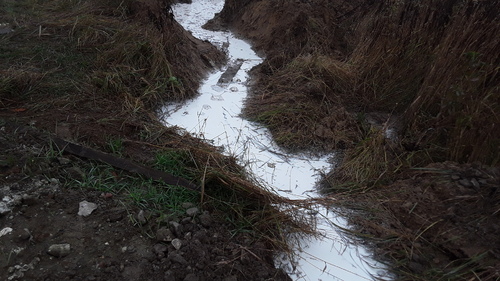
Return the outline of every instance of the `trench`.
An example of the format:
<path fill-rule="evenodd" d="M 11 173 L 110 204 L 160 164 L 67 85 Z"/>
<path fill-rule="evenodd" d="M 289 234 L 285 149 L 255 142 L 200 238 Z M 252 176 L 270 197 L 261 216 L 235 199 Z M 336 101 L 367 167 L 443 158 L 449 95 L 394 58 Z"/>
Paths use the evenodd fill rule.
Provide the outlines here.
<path fill-rule="evenodd" d="M 229 32 L 217 32 L 205 30 L 201 26 L 223 8 L 224 0 L 193 0 L 191 4 L 177 4 L 173 6 L 174 17 L 184 28 L 201 40 L 207 40 L 227 53 L 229 60 L 226 66 L 209 74 L 200 87 L 198 98 L 185 102 L 166 105 L 162 110 L 163 122 L 168 125 L 181 127 L 189 133 L 205 140 L 222 149 L 225 154 L 233 156 L 262 184 L 281 196 L 300 200 L 320 197 L 315 188 L 320 173 L 332 170 L 334 155 L 313 155 L 309 153 L 289 154 L 276 145 L 267 129 L 240 117 L 242 107 L 248 92 L 249 70 L 263 61 L 244 40 L 239 39 Z M 294 245 L 295 256 L 291 257 L 283 256 L 276 257 L 275 263 L 286 271 L 293 280 L 373 280 L 387 277 L 386 271 L 383 265 L 372 258 L 370 253 L 365 247 L 345 237 L 340 229 L 349 228 L 346 219 L 340 216 L 333 210 L 318 205 L 315 217 L 319 237 L 300 238 Z"/>

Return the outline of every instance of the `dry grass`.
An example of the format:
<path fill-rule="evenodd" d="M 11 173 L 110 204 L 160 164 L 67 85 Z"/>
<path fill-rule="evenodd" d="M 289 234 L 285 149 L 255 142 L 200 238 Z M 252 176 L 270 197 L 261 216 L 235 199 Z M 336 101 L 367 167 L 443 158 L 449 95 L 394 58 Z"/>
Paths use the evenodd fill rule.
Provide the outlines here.
<path fill-rule="evenodd" d="M 75 130 L 70 132 L 74 141 L 81 142 L 102 150 L 109 149 L 109 140 L 118 139 L 123 147 L 123 155 L 145 163 L 153 151 L 158 152 L 165 149 L 174 149 L 190 155 L 193 159 L 189 163 L 194 182 L 204 185 L 204 207 L 213 209 L 234 224 L 234 229 L 253 233 L 259 239 L 264 239 L 272 246 L 287 250 L 286 232 L 312 232 L 310 225 L 304 223 L 296 210 L 296 203 L 279 197 L 255 184 L 236 163 L 234 159 L 220 155 L 215 148 L 191 137 L 177 134 L 174 130 L 163 127 L 152 112 L 166 101 L 178 101 L 192 97 L 196 94 L 200 79 L 208 68 L 221 62 L 224 56 L 208 43 L 197 42 L 174 21 L 169 13 L 169 1 L 132 0 L 128 1 L 72 1 L 50 0 L 46 1 L 34 1 L 2 2 L 0 15 L 15 26 L 15 32 L 0 36 L 0 106 L 13 112 L 19 109 L 27 112 L 30 119 L 35 114 L 40 125 L 50 130 L 60 122 Z M 288 212 L 282 212 L 278 206 L 288 206 Z"/>
<path fill-rule="evenodd" d="M 280 144 L 293 149 L 316 147 L 329 150 L 361 144 L 355 151 L 347 152 L 346 169 L 373 176 L 369 182 L 376 182 L 382 172 L 375 166 L 373 171 L 358 171 L 369 169 L 365 151 L 383 151 L 384 142 L 367 142 L 362 140 L 375 139 L 371 129 L 367 128 L 362 113 L 381 112 L 401 117 L 399 129 L 401 146 L 392 157 L 371 157 L 383 161 L 397 161 L 383 166 L 399 168 L 401 162 L 410 167 L 438 161 L 451 160 L 462 162 L 480 161 L 494 166 L 499 163 L 500 153 L 499 106 L 500 81 L 498 72 L 500 41 L 495 36 L 500 30 L 498 14 L 491 12 L 500 9 L 498 1 L 428 1 L 385 1 L 369 6 L 360 4 L 368 12 L 356 26 L 353 35 L 342 37 L 353 49 L 341 62 L 336 53 L 340 48 L 327 49 L 332 39 L 321 31 L 334 25 L 352 30 L 350 19 L 342 18 L 315 20 L 318 30 L 306 28 L 308 40 L 298 52 L 273 52 L 256 75 L 260 76 L 254 95 L 247 103 L 245 114 L 269 127 Z M 316 46 L 316 50 L 309 50 L 310 45 Z M 386 175 L 394 173 L 386 170 Z M 360 17 L 358 13 L 351 17 Z"/>
<path fill-rule="evenodd" d="M 290 148 L 303 148 L 318 147 L 322 149 L 348 148 L 337 171 L 328 177 L 331 191 L 345 195 L 347 201 L 360 194 L 371 194 L 375 199 L 366 204 L 397 206 L 403 204 L 398 196 L 388 198 L 385 188 L 403 171 L 406 176 L 410 168 L 426 166 L 430 163 L 450 160 L 462 163 L 479 162 L 496 167 L 500 162 L 500 118 L 500 78 L 498 73 L 500 62 L 500 41 L 497 37 L 500 32 L 500 2 L 492 0 L 404 1 L 360 1 L 358 9 L 339 14 L 336 6 L 323 6 L 323 1 L 312 2 L 322 7 L 321 11 L 307 10 L 307 3 L 297 3 L 296 11 L 310 11 L 309 19 L 305 20 L 299 15 L 294 17 L 279 8 L 280 1 L 269 1 L 255 5 L 266 5 L 278 10 L 273 16 L 281 17 L 286 24 L 277 24 L 282 34 L 264 25 L 273 19 L 244 12 L 246 8 L 239 11 L 248 26 L 239 28 L 260 41 L 259 47 L 269 49 L 276 43 L 280 51 L 269 52 L 266 61 L 255 74 L 259 77 L 253 96 L 247 103 L 247 115 L 269 127 L 280 143 Z M 367 211 L 362 214 L 373 218 L 371 225 L 364 221 L 366 228 L 385 240 L 376 243 L 387 251 L 383 253 L 395 265 L 394 270 L 404 280 L 496 280 L 498 274 L 489 263 L 495 259 L 486 259 L 482 253 L 464 258 L 456 258 L 438 268 L 432 264 L 426 264 L 424 268 L 414 268 L 413 258 L 424 256 L 440 247 L 439 238 L 449 234 L 444 223 L 446 219 L 432 218 L 424 222 L 416 233 L 409 232 L 402 226 L 405 221 L 390 215 L 393 211 L 366 205 Z M 368 124 L 365 116 L 373 113 L 389 115 L 401 123 L 396 127 L 400 137 L 391 141 L 383 136 L 390 123 Z M 498 214 L 497 207 L 491 212 L 478 210 L 484 221 Z M 409 185 L 398 191 L 400 196 L 412 193 L 418 186 Z M 333 124 L 343 123 L 350 124 L 344 128 L 335 128 Z M 426 199 L 440 206 L 444 204 L 431 197 Z M 253 29 L 266 33 L 272 40 L 263 35 L 256 34 Z M 427 195 L 426 190 L 421 190 L 414 196 Z M 413 203 L 405 213 L 412 212 Z M 324 11 L 334 16 L 323 16 Z M 420 212 L 429 215 L 428 209 Z M 334 45 L 331 38 L 338 40 Z M 414 216 L 407 221 L 414 222 Z"/>
<path fill-rule="evenodd" d="M 342 147 L 349 147 L 359 140 L 360 134 L 360 129 L 356 121 L 356 116 L 350 113 L 339 103 L 338 94 L 348 90 L 352 84 L 353 76 L 348 72 L 349 66 L 326 56 L 307 55 L 297 57 L 287 64 L 275 69 L 272 61 L 262 67 L 261 71 L 274 73 L 269 79 L 257 81 L 262 84 L 255 91 L 256 95 L 247 102 L 244 113 L 252 119 L 267 125 L 273 133 L 277 142 L 282 145 L 293 150 L 313 147 L 330 150 Z M 282 59 L 274 58 L 275 62 Z"/>

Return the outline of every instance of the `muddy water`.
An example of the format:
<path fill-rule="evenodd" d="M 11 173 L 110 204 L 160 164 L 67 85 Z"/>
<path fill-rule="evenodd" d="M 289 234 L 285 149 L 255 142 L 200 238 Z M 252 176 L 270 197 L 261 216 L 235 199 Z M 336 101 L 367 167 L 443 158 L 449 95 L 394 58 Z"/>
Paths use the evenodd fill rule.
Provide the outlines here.
<path fill-rule="evenodd" d="M 247 93 L 248 70 L 262 62 L 262 58 L 254 52 L 249 44 L 228 32 L 214 32 L 205 30 L 200 27 L 223 8 L 224 0 L 193 0 L 193 4 L 176 4 L 173 9 L 176 20 L 199 39 L 207 40 L 227 52 L 230 61 L 226 67 L 210 74 L 199 89 L 199 95 L 196 99 L 180 104 L 169 104 L 163 110 L 165 124 L 180 126 L 190 133 L 211 142 L 215 145 L 223 148 L 226 154 L 237 157 L 244 166 L 260 180 L 263 186 L 267 186 L 282 196 L 294 199 L 304 199 L 320 196 L 314 191 L 319 172 L 331 169 L 331 155 L 311 156 L 305 153 L 290 155 L 280 149 L 274 142 L 269 132 L 265 129 L 240 117 L 241 109 Z M 296 248 L 297 256 L 293 260 L 276 257 L 276 262 L 286 269 L 293 280 L 374 280 L 373 276 L 381 276 L 384 272 L 365 249 L 346 240 L 337 232 L 338 226 L 346 227 L 346 220 L 318 205 L 317 228 L 321 234 L 320 238 L 301 239 Z"/>

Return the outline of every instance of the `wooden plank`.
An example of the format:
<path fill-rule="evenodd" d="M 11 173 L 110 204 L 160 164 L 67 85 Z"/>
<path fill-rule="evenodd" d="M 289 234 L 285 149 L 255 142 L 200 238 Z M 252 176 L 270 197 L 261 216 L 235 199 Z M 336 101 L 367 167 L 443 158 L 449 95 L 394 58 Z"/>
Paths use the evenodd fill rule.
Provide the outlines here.
<path fill-rule="evenodd" d="M 168 184 L 173 185 L 181 186 L 189 189 L 199 191 L 198 187 L 187 180 L 161 171 L 142 166 L 129 160 L 117 157 L 116 156 L 99 151 L 86 147 L 66 141 L 57 137 L 53 137 L 52 140 L 57 146 L 62 151 L 86 158 L 103 162 L 120 169 L 126 170 L 126 171 L 139 174 L 155 180 L 161 180 Z"/>

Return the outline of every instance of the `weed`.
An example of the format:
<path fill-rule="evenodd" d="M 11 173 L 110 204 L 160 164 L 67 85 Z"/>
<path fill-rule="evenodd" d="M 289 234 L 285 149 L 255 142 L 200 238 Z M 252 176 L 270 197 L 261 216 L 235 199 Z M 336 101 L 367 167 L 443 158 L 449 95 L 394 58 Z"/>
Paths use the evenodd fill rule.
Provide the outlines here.
<path fill-rule="evenodd" d="M 177 186 L 164 185 L 149 181 L 144 181 L 128 190 L 128 196 L 132 201 L 134 203 L 142 209 L 147 210 L 152 210 L 159 213 L 178 213 L 180 214 L 184 212 L 184 208 L 182 208 L 182 204 L 188 202 L 197 204 L 199 201 L 199 193 Z"/>
<path fill-rule="evenodd" d="M 192 179 L 194 176 L 193 172 L 189 170 L 189 167 L 193 167 L 194 163 L 192 158 L 188 151 L 182 150 L 165 150 L 156 154 L 155 161 L 155 167 L 160 170 L 171 174 L 177 176 L 182 177 L 188 179 Z"/>
<path fill-rule="evenodd" d="M 122 155 L 124 148 L 123 144 L 123 140 L 120 138 L 111 138 L 108 142 L 108 146 L 110 150 L 113 154 L 120 155 L 118 156 Z"/>

